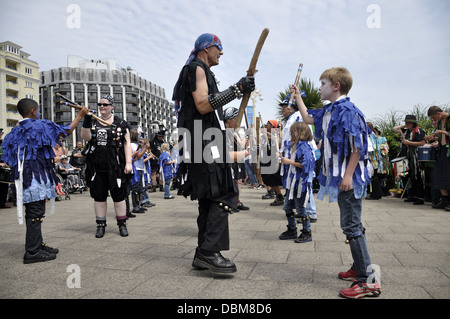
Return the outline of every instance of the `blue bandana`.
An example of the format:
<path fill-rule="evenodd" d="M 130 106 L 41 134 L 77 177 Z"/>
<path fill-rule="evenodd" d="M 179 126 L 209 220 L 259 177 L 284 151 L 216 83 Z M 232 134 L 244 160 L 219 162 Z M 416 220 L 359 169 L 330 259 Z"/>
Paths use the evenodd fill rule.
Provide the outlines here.
<path fill-rule="evenodd" d="M 196 40 L 194 49 L 192 50 L 190 55 L 185 65 L 189 64 L 194 59 L 198 52 L 202 51 L 203 50 L 212 46 L 217 46 L 221 52 L 223 48 L 220 40 L 216 35 L 208 33 L 206 33 L 201 35 Z"/>

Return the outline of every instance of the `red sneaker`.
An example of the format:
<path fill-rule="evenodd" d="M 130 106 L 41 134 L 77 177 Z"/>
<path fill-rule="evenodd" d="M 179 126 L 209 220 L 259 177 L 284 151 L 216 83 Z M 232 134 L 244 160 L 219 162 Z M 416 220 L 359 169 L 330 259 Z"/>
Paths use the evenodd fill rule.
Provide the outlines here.
<path fill-rule="evenodd" d="M 380 285 L 378 282 L 374 284 L 370 284 L 359 281 L 354 281 L 350 287 L 351 288 L 347 288 L 340 291 L 339 296 L 346 298 L 354 299 L 358 299 L 366 297 L 377 297 L 381 294 L 381 290 Z"/>
<path fill-rule="evenodd" d="M 351 268 L 346 272 L 340 272 L 338 275 L 339 278 L 343 280 L 352 281 L 354 281 L 356 278 L 356 271 Z"/>

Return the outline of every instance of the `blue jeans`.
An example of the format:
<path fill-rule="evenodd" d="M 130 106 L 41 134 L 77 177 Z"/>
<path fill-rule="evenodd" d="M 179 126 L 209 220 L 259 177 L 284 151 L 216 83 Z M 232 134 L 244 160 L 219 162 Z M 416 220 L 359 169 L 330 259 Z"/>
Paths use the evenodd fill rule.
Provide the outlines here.
<path fill-rule="evenodd" d="M 172 180 L 172 178 L 167 178 L 166 180 L 165 178 L 164 187 L 164 197 L 166 198 L 170 196 L 170 184 Z"/>
<path fill-rule="evenodd" d="M 346 192 L 340 192 L 338 196 L 338 203 L 340 210 L 340 218 L 341 228 L 349 241 L 350 248 L 353 260 L 353 269 L 357 274 L 356 279 L 366 282 L 367 278 L 372 274 L 371 267 L 371 262 L 367 247 L 365 233 L 364 235 L 365 230 L 361 221 L 362 203 L 362 199 L 357 199 L 355 198 L 353 189 Z"/>
<path fill-rule="evenodd" d="M 249 160 L 245 160 L 245 165 L 246 171 L 248 175 L 251 182 L 251 184 L 256 184 L 258 182 L 252 169 L 251 164 Z"/>
<path fill-rule="evenodd" d="M 313 219 L 317 219 L 316 209 L 315 200 L 313 196 L 312 191 L 311 194 L 309 198 L 310 199 L 306 205 L 305 210 L 308 216 Z"/>
<path fill-rule="evenodd" d="M 290 190 L 286 189 L 285 201 L 283 209 L 285 211 L 288 223 L 287 227 L 290 229 L 296 229 L 296 224 L 295 215 L 293 209 L 295 208 L 298 214 L 302 220 L 303 230 L 310 231 L 311 227 L 307 212 L 305 211 L 304 204 L 306 196 L 306 192 L 303 192 L 300 198 L 297 197 L 297 190 L 294 191 L 294 195 L 292 200 L 289 199 Z"/>

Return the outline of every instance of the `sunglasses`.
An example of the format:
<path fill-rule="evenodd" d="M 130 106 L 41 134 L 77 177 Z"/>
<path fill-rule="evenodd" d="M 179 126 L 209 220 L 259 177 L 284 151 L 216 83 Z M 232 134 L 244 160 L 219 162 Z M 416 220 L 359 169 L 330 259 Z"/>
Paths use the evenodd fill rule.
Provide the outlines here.
<path fill-rule="evenodd" d="M 100 107 L 100 106 L 104 106 L 104 107 L 112 105 L 113 104 L 100 103 L 96 104 Z"/>

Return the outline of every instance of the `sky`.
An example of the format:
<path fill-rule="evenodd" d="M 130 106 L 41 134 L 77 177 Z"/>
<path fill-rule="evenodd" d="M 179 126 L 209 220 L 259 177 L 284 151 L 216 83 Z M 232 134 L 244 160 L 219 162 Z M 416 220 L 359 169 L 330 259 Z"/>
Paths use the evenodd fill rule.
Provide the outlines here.
<path fill-rule="evenodd" d="M 211 68 L 220 82 L 219 89 L 224 90 L 245 76 L 258 39 L 264 27 L 270 30 L 259 58 L 255 78 L 256 87 L 262 92 L 262 100 L 257 97 L 255 107 L 265 121 L 277 118 L 277 96 L 294 82 L 299 63 L 304 65 L 301 77 L 312 81 L 318 88 L 321 73 L 331 67 L 344 66 L 352 73 L 354 83 L 349 95 L 370 121 L 382 117 L 394 110 L 405 114 L 416 105 L 424 107 L 433 105 L 450 106 L 450 0 L 225 0 L 111 0 L 0 0 L 0 42 L 11 41 L 21 46 L 24 51 L 31 54 L 30 59 L 38 62 L 41 71 L 67 66 L 67 55 L 74 55 L 89 59 L 114 58 L 119 66 L 133 68 L 144 78 L 164 88 L 167 98 L 171 100 L 174 84 L 199 35 L 205 33 L 215 33 L 222 41 L 224 54 L 220 60 L 220 64 Z M 239 107 L 240 101 L 234 101 L 227 106 Z"/>

